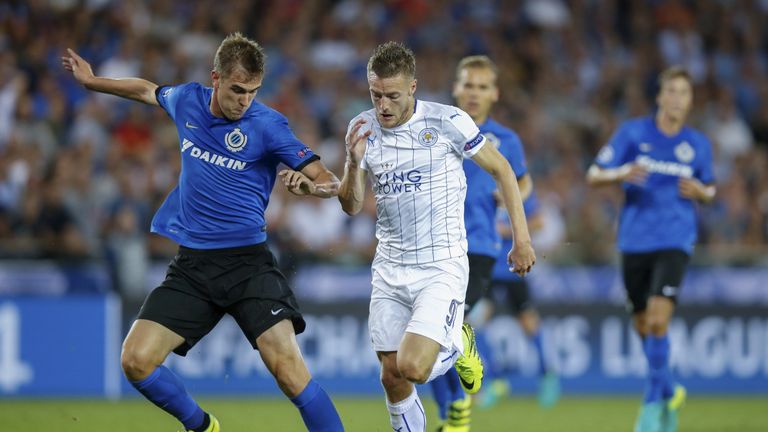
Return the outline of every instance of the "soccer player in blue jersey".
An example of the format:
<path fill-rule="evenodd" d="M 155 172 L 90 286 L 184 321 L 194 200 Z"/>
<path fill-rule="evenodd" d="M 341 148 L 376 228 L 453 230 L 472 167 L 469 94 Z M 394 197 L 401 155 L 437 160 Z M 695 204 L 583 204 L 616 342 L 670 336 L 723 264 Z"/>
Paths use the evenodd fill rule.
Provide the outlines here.
<path fill-rule="evenodd" d="M 693 100 L 692 78 L 684 68 L 672 67 L 662 72 L 659 79 L 658 108 L 655 115 L 630 120 L 622 124 L 602 149 L 586 175 L 589 185 L 621 184 L 625 193 L 625 200 L 619 222 L 618 247 L 622 255 L 622 272 L 634 326 L 644 342 L 644 351 L 648 361 L 648 381 L 643 403 L 634 429 L 638 432 L 676 431 L 678 410 L 685 399 L 685 389 L 673 381 L 669 365 L 670 345 L 667 332 L 680 287 L 697 236 L 696 202 L 709 203 L 715 194 L 711 143 L 703 134 L 685 125 Z"/>
<path fill-rule="evenodd" d="M 494 145 L 509 163 L 517 179 L 523 202 L 532 191 L 532 182 L 526 166 L 522 144 L 515 133 L 488 117 L 492 106 L 498 99 L 500 93 L 496 84 L 498 72 L 495 64 L 486 56 L 470 56 L 461 60 L 457 66 L 453 94 L 459 107 L 469 115 L 490 144 Z M 469 313 L 474 306 L 485 294 L 490 286 L 492 269 L 500 252 L 500 238 L 495 225 L 498 204 L 496 183 L 490 175 L 473 161 L 464 159 L 463 168 L 467 181 L 467 190 L 464 206 L 465 223 L 468 245 L 469 277 L 465 303 L 465 313 Z M 431 383 L 439 410 L 439 414 L 444 423 L 442 428 L 444 432 L 469 430 L 469 420 L 471 399 L 464 395 L 454 371 L 449 372 Z"/>
<path fill-rule="evenodd" d="M 515 316 L 524 332 L 536 350 L 539 377 L 538 400 L 540 406 L 547 408 L 556 404 L 560 395 L 560 383 L 556 372 L 547 364 L 544 353 L 543 342 L 539 324 L 539 317 L 531 299 L 527 280 L 509 271 L 500 253 L 492 272 L 491 290 L 486 297 L 491 299 L 493 294 L 503 294 L 509 309 Z M 498 370 L 491 355 L 484 355 L 487 372 L 486 376 L 490 383 L 479 396 L 479 406 L 487 408 L 496 403 L 500 397 L 507 395 L 510 387 L 506 379 L 498 375 Z M 536 193 L 533 190 L 524 203 L 524 207 L 530 230 L 534 232 L 542 228 L 544 223 Z M 493 311 L 493 303 L 486 300 L 483 304 L 488 307 L 478 307 L 470 318 L 473 325 L 482 329 L 477 332 L 478 347 L 482 354 L 489 353 L 480 322 L 490 317 Z M 511 246 L 513 242 L 509 219 L 500 211 L 496 226 L 502 240 L 501 245 L 502 250 Z"/>
<path fill-rule="evenodd" d="M 237 32 L 225 38 L 216 52 L 212 73 L 212 89 L 195 82 L 165 87 L 139 78 L 112 79 L 94 76 L 90 65 L 71 49 L 62 59 L 63 65 L 86 88 L 162 107 L 176 124 L 182 161 L 182 169 L 177 187 L 171 192 L 153 218 L 151 230 L 180 244 L 179 253 L 170 264 L 165 281 L 148 296 L 123 345 L 122 368 L 130 383 L 149 400 L 179 420 L 188 431 L 219 432 L 219 420 L 204 411 L 190 396 L 177 376 L 161 364 L 172 351 L 182 356 L 213 328 L 226 312 L 234 318 L 283 391 L 297 407 L 308 431 L 343 431 L 343 426 L 330 398 L 312 378 L 303 361 L 295 336 L 304 330 L 305 324 L 293 294 L 267 245 L 264 215 L 280 162 L 292 169 L 280 172 L 291 193 L 328 198 L 337 195 L 338 180 L 310 149 L 295 137 L 283 115 L 254 100 L 263 80 L 265 59 L 262 47 Z"/>

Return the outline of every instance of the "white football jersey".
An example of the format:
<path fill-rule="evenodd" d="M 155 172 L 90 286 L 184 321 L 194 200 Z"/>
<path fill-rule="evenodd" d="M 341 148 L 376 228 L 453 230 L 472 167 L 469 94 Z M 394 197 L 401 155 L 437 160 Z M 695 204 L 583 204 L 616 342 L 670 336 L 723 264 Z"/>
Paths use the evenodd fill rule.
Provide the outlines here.
<path fill-rule="evenodd" d="M 377 210 L 376 236 L 378 240 L 377 255 L 395 263 L 406 264 L 422 264 L 465 255 L 467 247 L 464 219 L 464 201 L 466 193 L 466 180 L 462 166 L 463 158 L 472 156 L 485 144 L 485 139 L 469 115 L 457 107 L 417 100 L 414 113 L 407 123 L 394 128 L 381 128 L 374 109 L 363 112 L 350 122 L 350 126 L 361 117 L 367 121 L 362 130 L 371 129 L 361 167 L 368 172 L 376 198 Z"/>

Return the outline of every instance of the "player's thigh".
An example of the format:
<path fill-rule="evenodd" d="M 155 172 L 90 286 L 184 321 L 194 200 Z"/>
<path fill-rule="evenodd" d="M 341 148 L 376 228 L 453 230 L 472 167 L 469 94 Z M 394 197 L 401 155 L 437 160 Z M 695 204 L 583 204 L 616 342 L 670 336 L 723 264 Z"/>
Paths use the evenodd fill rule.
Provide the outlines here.
<path fill-rule="evenodd" d="M 298 303 L 284 275 L 273 265 L 274 261 L 265 264 L 262 259 L 251 271 L 254 275 L 242 283 L 245 287 L 233 287 L 237 292 L 237 300 L 227 306 L 225 310 L 233 317 L 249 341 L 255 349 L 262 349 L 257 341 L 266 332 L 285 320 L 292 324 L 291 330 L 293 334 L 299 334 L 305 330 L 307 324 L 299 310 Z"/>
<path fill-rule="evenodd" d="M 494 257 L 472 254 L 468 254 L 469 272 L 469 276 L 465 301 L 465 309 L 468 313 L 480 299 L 486 296 L 489 290 L 491 283 L 491 278 L 495 261 Z"/>
<path fill-rule="evenodd" d="M 622 271 L 622 275 L 627 296 L 627 308 L 630 313 L 637 314 L 645 311 L 651 290 L 651 279 L 653 268 L 653 253 L 622 253 L 621 261 Z"/>
<path fill-rule="evenodd" d="M 201 296 L 199 292 L 182 281 L 176 280 L 170 283 L 167 278 L 161 286 L 152 291 L 145 301 L 138 315 L 139 320 L 152 321 L 182 337 L 183 341 L 172 350 L 176 353 L 183 356 L 203 337 L 216 325 L 223 315 L 224 311 L 210 300 Z"/>
<path fill-rule="evenodd" d="M 122 355 L 124 364 L 146 363 L 154 366 L 163 362 L 169 353 L 184 342 L 184 338 L 170 329 L 158 323 L 144 319 L 137 319 L 133 324 L 127 335 L 123 344 L 123 351 Z"/>
<path fill-rule="evenodd" d="M 461 328 L 464 318 L 463 300 L 465 296 L 468 277 L 468 266 L 466 256 L 442 261 L 425 266 L 419 266 L 418 272 L 414 276 L 411 292 L 414 299 L 412 317 L 405 331 L 421 335 L 436 341 L 445 350 L 457 349 L 462 350 Z"/>
<path fill-rule="evenodd" d="M 656 251 L 653 267 L 650 286 L 650 295 L 663 297 L 669 300 L 675 305 L 679 292 L 690 258 L 686 251 L 675 249 Z"/>
<path fill-rule="evenodd" d="M 513 314 L 518 316 L 524 312 L 532 309 L 533 305 L 527 280 L 521 277 L 509 280 L 505 285 L 507 292 L 507 300 L 510 310 Z"/>
<path fill-rule="evenodd" d="M 406 285 L 407 279 L 406 269 L 402 266 L 390 263 L 377 257 L 372 266 L 372 289 L 368 320 L 369 332 L 374 350 L 378 352 L 396 352 L 399 348 L 407 326 L 412 317 L 412 301 Z"/>
<path fill-rule="evenodd" d="M 439 343 L 432 339 L 422 335 L 406 332 L 401 343 L 398 353 L 398 367 L 401 371 L 406 367 L 412 370 L 431 370 L 442 347 Z"/>
<path fill-rule="evenodd" d="M 278 369 L 281 368 L 292 373 L 304 374 L 309 375 L 301 356 L 299 347 L 295 335 L 294 326 L 291 320 L 284 319 L 259 335 L 256 340 L 262 359 L 267 367 L 273 375 L 277 375 Z"/>

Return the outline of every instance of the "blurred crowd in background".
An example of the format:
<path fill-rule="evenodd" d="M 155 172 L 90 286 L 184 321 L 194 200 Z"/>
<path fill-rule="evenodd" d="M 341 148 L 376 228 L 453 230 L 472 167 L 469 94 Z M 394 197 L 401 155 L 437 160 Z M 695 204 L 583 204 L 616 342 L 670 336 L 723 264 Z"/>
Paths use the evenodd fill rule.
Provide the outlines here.
<path fill-rule="evenodd" d="M 364 70 L 375 45 L 388 40 L 404 41 L 417 56 L 417 98 L 452 104 L 451 90 L 457 61 L 467 54 L 487 54 L 499 65 L 501 98 L 492 115 L 522 136 L 545 224 L 534 236 L 540 257 L 561 264 L 602 264 L 615 260 L 614 232 L 622 194 L 618 188 L 588 189 L 584 181 L 585 170 L 619 123 L 631 117 L 653 114 L 658 72 L 672 64 L 685 65 L 695 79 L 695 101 L 690 123 L 705 132 L 713 143 L 719 194 L 715 204 L 701 208 L 700 241 L 695 263 L 765 264 L 768 235 L 768 17 L 767 0 L 637 0 L 609 1 L 587 0 L 306 0 L 236 1 L 128 0 L 4 0 L 0 5 L 0 258 L 79 260 L 105 259 L 123 269 L 122 283 L 130 284 L 149 260 L 172 257 L 177 246 L 148 232 L 152 214 L 175 184 L 180 166 L 176 128 L 162 109 L 86 91 L 61 66 L 60 57 L 71 47 L 91 63 L 97 76 L 142 77 L 162 85 L 193 81 L 209 84 L 214 52 L 225 35 L 239 30 L 266 47 L 268 71 L 257 99 L 285 114 L 298 137 L 314 149 L 340 178 L 343 172 L 345 131 L 350 118 L 371 107 Z M 375 203 L 369 199 L 361 216 L 348 218 L 336 200 L 294 198 L 278 183 L 267 211 L 270 240 L 289 270 L 308 261 L 366 264 L 374 252 Z"/>

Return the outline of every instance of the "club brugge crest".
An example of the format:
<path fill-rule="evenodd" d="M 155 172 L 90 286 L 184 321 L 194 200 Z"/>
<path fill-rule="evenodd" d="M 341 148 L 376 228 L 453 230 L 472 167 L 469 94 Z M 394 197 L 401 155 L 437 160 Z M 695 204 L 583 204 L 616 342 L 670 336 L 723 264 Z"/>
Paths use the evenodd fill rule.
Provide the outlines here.
<path fill-rule="evenodd" d="M 232 152 L 239 152 L 244 148 L 247 143 L 247 136 L 240 131 L 240 128 L 236 128 L 230 132 L 225 135 L 225 142 L 228 150 Z"/>
<path fill-rule="evenodd" d="M 438 134 L 436 129 L 432 127 L 428 127 L 421 130 L 418 135 L 418 139 L 421 145 L 427 147 L 431 147 L 437 142 L 438 138 Z"/>
<path fill-rule="evenodd" d="M 695 152 L 691 145 L 687 141 L 683 141 L 674 148 L 674 153 L 676 157 L 680 162 L 685 163 L 689 163 L 693 160 L 695 156 Z"/>

